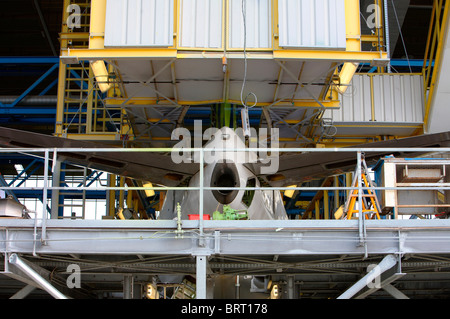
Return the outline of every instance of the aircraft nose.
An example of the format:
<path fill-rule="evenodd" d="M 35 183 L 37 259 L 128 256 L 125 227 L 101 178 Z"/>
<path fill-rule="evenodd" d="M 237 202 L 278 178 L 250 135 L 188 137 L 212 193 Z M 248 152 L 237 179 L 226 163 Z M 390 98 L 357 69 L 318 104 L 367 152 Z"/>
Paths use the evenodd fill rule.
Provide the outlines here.
<path fill-rule="evenodd" d="M 239 176 L 238 171 L 234 163 L 217 163 L 214 168 L 211 178 L 211 183 L 210 187 L 220 187 L 220 189 L 214 190 L 212 191 L 214 196 L 219 203 L 223 204 L 230 204 L 236 197 L 239 191 L 232 187 L 239 187 Z"/>

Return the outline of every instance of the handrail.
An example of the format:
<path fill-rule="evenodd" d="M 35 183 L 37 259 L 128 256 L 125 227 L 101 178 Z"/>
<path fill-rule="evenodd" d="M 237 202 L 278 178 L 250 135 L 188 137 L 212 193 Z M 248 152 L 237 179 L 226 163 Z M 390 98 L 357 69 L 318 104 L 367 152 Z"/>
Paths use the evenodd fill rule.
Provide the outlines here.
<path fill-rule="evenodd" d="M 21 189 L 43 190 L 43 198 L 45 204 L 47 197 L 47 193 L 56 190 L 68 190 L 72 189 L 83 190 L 97 190 L 106 191 L 117 190 L 121 191 L 142 190 L 157 190 L 161 191 L 176 190 L 199 191 L 199 220 L 198 229 L 200 237 L 199 246 L 202 246 L 202 240 L 204 236 L 203 203 L 203 191 L 224 189 L 221 187 L 210 187 L 203 184 L 204 170 L 200 169 L 200 185 L 196 187 L 183 186 L 171 187 L 152 186 L 136 187 L 121 186 L 117 187 L 79 187 L 75 186 L 65 187 L 57 187 L 48 185 L 50 177 L 48 172 L 52 167 L 52 158 L 55 159 L 58 152 L 95 152 L 98 154 L 108 152 L 134 152 L 142 154 L 144 152 L 160 152 L 164 153 L 182 151 L 191 151 L 200 153 L 197 163 L 202 169 L 205 163 L 206 152 L 213 151 L 217 152 L 221 150 L 217 148 L 190 148 L 180 149 L 162 148 L 128 149 L 104 148 L 99 149 L 79 148 L 22 148 L 18 149 L 8 148 L 0 148 L 0 155 L 7 153 L 21 153 L 34 157 L 38 156 L 34 153 L 43 153 L 45 159 L 44 164 L 44 182 L 42 187 L 0 187 L 1 190 L 6 189 L 10 190 Z M 366 153 L 375 152 L 395 153 L 398 152 L 443 152 L 450 153 L 450 147 L 444 148 L 355 148 L 258 148 L 236 149 L 231 150 L 233 152 L 241 151 L 252 152 L 262 152 L 276 154 L 281 152 L 288 153 L 310 153 L 314 152 L 321 153 L 330 153 L 351 152 L 355 153 L 358 171 L 358 177 L 361 173 L 361 155 Z M 365 187 L 360 183 L 354 187 L 350 186 L 340 187 L 341 186 L 294 187 L 290 186 L 276 187 L 229 187 L 230 189 L 249 190 L 288 190 L 318 191 L 357 190 L 360 203 L 362 200 L 363 192 L 367 190 L 382 190 L 380 191 L 399 190 L 405 191 L 408 190 L 441 190 L 450 191 L 450 183 L 445 182 L 443 183 L 419 183 L 415 186 L 409 184 L 405 185 L 383 186 Z M 360 243 L 365 246 L 365 220 L 364 215 L 360 207 L 358 216 L 359 226 Z M 47 211 L 44 204 L 41 228 L 42 233 L 41 241 L 44 245 L 46 243 Z M 450 205 L 436 205 L 436 207 L 449 207 Z M 223 149 L 229 152 L 230 149 Z"/>

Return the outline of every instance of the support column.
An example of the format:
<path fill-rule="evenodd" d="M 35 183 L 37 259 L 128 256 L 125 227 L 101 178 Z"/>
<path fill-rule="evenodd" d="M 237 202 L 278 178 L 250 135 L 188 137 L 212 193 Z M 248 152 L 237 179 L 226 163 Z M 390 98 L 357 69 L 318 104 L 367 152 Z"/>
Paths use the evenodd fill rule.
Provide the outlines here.
<path fill-rule="evenodd" d="M 58 93 L 56 115 L 55 131 L 55 135 L 59 137 L 63 136 L 64 132 L 64 124 L 63 126 L 64 118 L 65 95 L 66 81 L 67 65 L 60 62 L 59 70 L 58 83 Z M 62 44 L 68 40 L 63 40 Z"/>
<path fill-rule="evenodd" d="M 323 199 L 324 215 L 324 219 L 327 220 L 328 220 L 330 215 L 329 212 L 329 195 L 328 190 L 325 190 L 323 191 L 324 195 Z"/>
<path fill-rule="evenodd" d="M 202 255 L 198 255 L 200 256 L 196 256 L 196 299 L 206 299 L 207 297 L 207 264 L 208 260 L 206 259 L 209 257 Z"/>
<path fill-rule="evenodd" d="M 51 191 L 51 219 L 58 219 L 58 217 L 63 215 L 63 207 L 60 207 L 60 204 L 64 204 L 64 196 L 61 196 L 60 190 L 55 190 L 55 189 Z M 53 162 L 52 184 L 53 187 L 61 187 L 61 183 L 64 179 L 64 175 L 61 171 L 62 167 L 62 163 L 58 160 L 57 159 L 54 164 Z"/>
<path fill-rule="evenodd" d="M 134 283 L 134 279 L 132 275 L 124 275 L 123 288 L 123 299 L 133 299 Z"/>
<path fill-rule="evenodd" d="M 106 0 L 93 0 L 91 4 L 91 17 L 90 30 L 90 34 L 89 49 L 104 49 L 104 42 L 106 19 L 106 9 L 107 5 Z"/>
<path fill-rule="evenodd" d="M 108 190 L 106 196 L 106 216 L 109 216 L 110 218 L 114 218 L 115 212 L 115 203 L 116 197 L 115 190 Z M 116 185 L 116 175 L 110 174 L 108 174 L 107 185 L 109 187 L 115 187 Z"/>
<path fill-rule="evenodd" d="M 295 280 L 294 276 L 288 276 L 287 279 L 287 287 L 288 299 L 295 299 Z"/>

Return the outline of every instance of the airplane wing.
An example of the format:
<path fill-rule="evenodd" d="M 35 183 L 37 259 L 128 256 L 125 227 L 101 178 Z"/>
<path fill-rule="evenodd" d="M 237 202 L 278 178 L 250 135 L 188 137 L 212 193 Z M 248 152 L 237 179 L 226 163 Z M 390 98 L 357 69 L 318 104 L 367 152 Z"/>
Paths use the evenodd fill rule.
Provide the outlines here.
<path fill-rule="evenodd" d="M 128 153 L 120 152 L 105 153 L 101 152 L 78 152 L 74 153 L 58 152 L 60 160 L 123 176 L 167 186 L 177 186 L 185 179 L 192 176 L 199 171 L 199 163 L 183 163 L 177 164 L 173 162 L 170 156 L 154 152 L 132 152 Z M 258 176 L 265 179 L 272 187 L 284 187 L 292 185 L 296 185 L 309 180 L 321 178 L 354 170 L 357 162 L 356 154 L 352 152 L 319 153 L 282 154 L 279 159 L 279 169 L 276 174 L 268 175 L 257 174 L 260 168 L 254 164 L 250 165 Z M 111 148 L 111 145 L 56 137 L 47 135 L 0 127 L 0 146 L 18 148 Z M 363 148 L 429 148 L 450 147 L 450 131 L 445 133 L 429 134 L 413 137 L 365 144 L 359 146 Z M 365 158 L 368 165 L 374 164 L 381 158 L 388 155 L 393 155 L 397 157 L 417 157 L 422 153 L 380 152 L 366 153 Z"/>
<path fill-rule="evenodd" d="M 169 155 L 153 152 L 106 152 L 58 152 L 58 159 L 70 163 L 123 176 L 167 186 L 176 186 L 181 183 L 184 179 L 193 175 L 199 170 L 199 165 L 195 163 L 187 163 L 175 164 Z M 4 147 L 19 148 L 87 148 L 91 149 L 100 148 L 114 148 L 110 145 L 97 143 L 89 141 L 82 141 L 56 137 L 53 136 L 0 127 L 0 146 Z"/>
<path fill-rule="evenodd" d="M 355 152 L 344 152 L 322 153 L 318 152 L 316 153 L 292 153 L 280 156 L 279 163 L 279 168 L 278 173 L 264 177 L 271 186 L 276 187 L 282 187 L 301 184 L 303 182 L 310 180 L 353 171 L 357 164 L 357 157 Z M 427 134 L 413 137 L 370 143 L 357 146 L 361 148 L 431 148 L 450 147 L 450 132 L 443 132 L 445 133 Z M 415 157 L 423 155 L 425 153 L 413 152 L 383 152 L 371 152 L 365 154 L 365 160 L 368 166 L 372 164 L 376 164 L 380 158 L 390 155 L 397 157 Z"/>

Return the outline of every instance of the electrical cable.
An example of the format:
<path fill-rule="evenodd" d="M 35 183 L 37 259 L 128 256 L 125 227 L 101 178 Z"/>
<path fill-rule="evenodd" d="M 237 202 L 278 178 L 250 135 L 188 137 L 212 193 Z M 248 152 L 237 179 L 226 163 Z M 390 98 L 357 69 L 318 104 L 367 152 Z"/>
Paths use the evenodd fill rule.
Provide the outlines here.
<path fill-rule="evenodd" d="M 247 44 L 246 17 L 246 0 L 242 0 L 241 4 L 242 6 L 241 10 L 242 12 L 243 21 L 244 39 L 244 73 L 243 84 L 241 90 L 241 96 L 240 94 L 242 104 L 245 109 L 252 108 L 257 105 L 258 100 L 256 94 L 252 92 L 248 93 L 246 97 L 245 98 L 243 97 L 247 79 L 247 75 L 248 65 L 246 48 Z M 253 96 L 255 100 L 253 104 L 250 107 L 247 103 L 250 96 Z"/>

